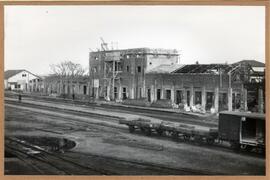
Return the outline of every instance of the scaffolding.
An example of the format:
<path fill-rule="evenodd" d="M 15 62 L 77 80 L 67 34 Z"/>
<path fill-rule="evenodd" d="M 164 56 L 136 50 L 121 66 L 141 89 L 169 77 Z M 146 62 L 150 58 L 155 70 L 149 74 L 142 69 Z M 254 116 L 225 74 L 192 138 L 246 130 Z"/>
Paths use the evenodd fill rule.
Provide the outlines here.
<path fill-rule="evenodd" d="M 119 84 L 119 87 L 121 87 L 121 84 L 119 75 L 122 71 L 121 70 L 121 64 L 120 59 L 121 61 L 121 55 L 120 51 L 114 50 L 109 50 L 108 45 L 103 39 L 102 37 L 100 38 L 102 42 L 101 44 L 101 48 L 104 54 L 103 53 L 104 67 L 104 72 L 103 76 L 104 82 L 104 92 L 103 91 L 105 99 L 109 101 L 111 100 L 115 100 L 117 91 L 115 91 L 115 85 L 117 80 Z"/>
<path fill-rule="evenodd" d="M 117 80 L 119 84 L 119 87 L 121 87 L 120 77 L 119 74 L 122 72 L 121 69 L 120 55 L 117 54 L 121 52 L 114 52 L 106 53 L 105 51 L 104 68 L 104 87 L 106 87 L 105 90 L 105 96 L 106 100 L 115 100 L 117 95 L 116 96 L 117 90 L 115 90 Z"/>

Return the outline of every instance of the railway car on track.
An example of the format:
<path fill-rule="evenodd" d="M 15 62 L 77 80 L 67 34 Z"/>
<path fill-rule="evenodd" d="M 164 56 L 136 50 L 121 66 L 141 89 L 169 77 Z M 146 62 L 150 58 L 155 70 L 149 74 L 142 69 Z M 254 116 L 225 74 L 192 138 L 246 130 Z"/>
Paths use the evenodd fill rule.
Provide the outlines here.
<path fill-rule="evenodd" d="M 265 114 L 254 113 L 240 112 L 235 112 L 223 111 L 225 112 L 220 112 L 219 117 L 219 139 L 229 141 L 231 144 L 232 148 L 237 149 L 242 148 L 240 149 L 245 149 L 250 150 L 256 148 L 260 151 L 264 150 L 265 148 Z"/>
<path fill-rule="evenodd" d="M 184 141 L 195 141 L 195 142 L 211 144 L 217 143 L 221 143 L 225 141 L 230 143 L 232 149 L 238 150 L 241 149 L 250 151 L 263 152 L 265 151 L 265 115 L 263 114 L 256 113 L 238 112 L 224 111 L 219 113 L 218 128 L 212 128 L 181 123 L 164 121 L 159 120 L 159 121 L 139 117 L 134 119 L 122 119 L 118 122 L 121 124 L 124 124 L 128 126 L 131 133 L 138 129 L 145 133 L 145 134 L 149 136 L 153 133 L 170 136 L 176 139 L 180 139 Z"/>
<path fill-rule="evenodd" d="M 148 119 L 138 118 L 139 119 L 126 120 L 128 119 L 123 119 L 119 121 L 120 124 L 124 124 L 128 126 L 131 133 L 138 129 L 145 133 L 145 134 L 149 136 L 153 133 L 158 133 L 156 134 L 162 135 L 164 134 L 172 137 L 175 139 L 181 139 L 185 141 L 189 141 L 204 142 L 208 144 L 213 144 L 217 138 L 218 136 L 218 132 L 217 128 L 205 128 L 199 127 L 195 125 L 189 125 L 181 123 L 176 122 L 160 121 L 156 121 L 152 122 L 152 121 Z"/>

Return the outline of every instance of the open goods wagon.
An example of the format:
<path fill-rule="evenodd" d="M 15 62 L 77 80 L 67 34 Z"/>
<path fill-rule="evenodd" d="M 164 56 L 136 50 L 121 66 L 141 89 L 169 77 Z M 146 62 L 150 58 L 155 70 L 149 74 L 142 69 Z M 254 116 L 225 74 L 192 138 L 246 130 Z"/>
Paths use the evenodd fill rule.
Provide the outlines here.
<path fill-rule="evenodd" d="M 175 122 L 160 121 L 152 122 L 151 120 L 139 118 L 135 120 L 129 120 L 123 119 L 119 121 L 120 124 L 124 124 L 128 126 L 131 133 L 138 129 L 145 133 L 145 134 L 149 136 L 153 133 L 156 133 L 160 135 L 166 134 L 165 135 L 171 136 L 176 139 L 181 139 L 187 141 L 192 141 L 205 142 L 209 144 L 213 144 L 215 140 L 218 136 L 218 132 L 216 128 L 211 129 L 207 128 L 198 128 L 197 126 L 189 125 L 184 124 Z"/>
<path fill-rule="evenodd" d="M 120 124 L 124 124 L 128 126 L 131 133 L 138 129 L 145 133 L 145 134 L 149 136 L 153 133 L 156 133 L 160 135 L 164 134 L 172 137 L 176 139 L 181 139 L 185 141 L 195 141 L 200 143 L 204 142 L 208 144 L 212 144 L 216 142 L 220 143 L 224 141 L 229 142 L 232 148 L 236 150 L 242 149 L 250 151 L 263 152 L 265 151 L 265 114 L 254 113 L 240 112 L 236 112 L 224 111 L 219 113 L 219 117 L 218 128 L 203 128 L 199 126 L 180 123 L 175 122 L 161 121 L 153 121 L 149 119 L 144 118 L 128 119 L 123 119 L 119 121 Z"/>

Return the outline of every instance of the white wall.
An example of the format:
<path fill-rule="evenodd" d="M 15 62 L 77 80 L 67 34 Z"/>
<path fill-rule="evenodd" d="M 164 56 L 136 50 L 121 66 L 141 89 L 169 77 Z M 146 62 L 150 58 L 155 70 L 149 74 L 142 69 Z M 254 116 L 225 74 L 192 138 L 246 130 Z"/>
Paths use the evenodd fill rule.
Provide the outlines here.
<path fill-rule="evenodd" d="M 9 83 L 16 83 L 20 85 L 20 88 L 16 90 L 26 90 L 26 88 L 29 89 L 29 81 L 33 79 L 38 78 L 38 77 L 26 71 L 23 71 L 11 77 L 6 81 Z M 11 86 L 11 90 L 15 90 L 15 86 Z M 26 76 L 23 76 L 24 75 Z"/>
<path fill-rule="evenodd" d="M 262 67 L 252 67 L 253 70 L 259 72 L 264 72 L 264 69 L 266 68 Z"/>

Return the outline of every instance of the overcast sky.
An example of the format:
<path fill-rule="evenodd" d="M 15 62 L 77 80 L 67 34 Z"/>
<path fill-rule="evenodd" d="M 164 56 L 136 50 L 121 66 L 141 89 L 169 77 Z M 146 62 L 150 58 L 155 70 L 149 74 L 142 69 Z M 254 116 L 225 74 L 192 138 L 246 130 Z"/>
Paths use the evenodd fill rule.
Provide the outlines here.
<path fill-rule="evenodd" d="M 49 65 L 66 60 L 70 60 L 81 64 L 85 67 L 88 68 L 89 49 L 95 50 L 100 47 L 100 37 L 103 37 L 107 43 L 117 42 L 119 49 L 144 47 L 157 48 L 170 48 L 179 50 L 182 64 L 195 63 L 196 60 L 202 63 L 231 63 L 245 59 L 255 59 L 262 62 L 265 62 L 265 10 L 263 6 L 5 6 L 5 70 L 10 69 L 26 69 L 36 74 L 46 74 L 50 72 Z"/>

